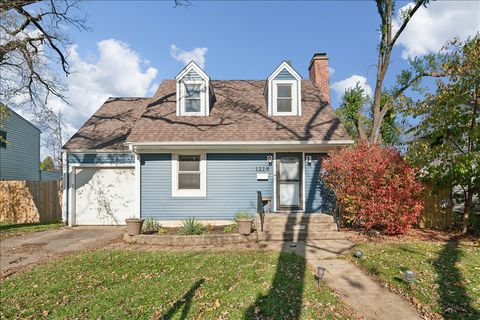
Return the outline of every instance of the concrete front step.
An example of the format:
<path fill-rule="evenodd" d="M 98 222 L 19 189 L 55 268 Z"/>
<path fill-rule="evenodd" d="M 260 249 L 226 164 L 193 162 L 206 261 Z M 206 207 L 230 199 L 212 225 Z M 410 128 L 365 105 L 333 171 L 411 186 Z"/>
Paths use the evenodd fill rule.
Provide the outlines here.
<path fill-rule="evenodd" d="M 274 224 L 280 223 L 287 224 L 287 223 L 292 224 L 300 224 L 321 223 L 333 223 L 334 221 L 333 216 L 325 214 L 318 213 L 310 214 L 303 214 L 305 213 L 297 214 L 289 214 L 274 213 L 270 214 L 265 214 L 265 224 L 269 223 Z"/>
<path fill-rule="evenodd" d="M 287 223 L 288 224 L 282 223 L 272 223 L 268 222 L 264 224 L 264 231 L 276 232 L 295 231 L 295 230 L 302 231 L 310 232 L 329 231 L 337 231 L 338 229 L 337 224 L 329 222 L 315 223 L 293 223 L 295 224 Z"/>
<path fill-rule="evenodd" d="M 296 231 L 276 232 L 272 232 L 266 231 L 262 232 L 258 232 L 258 241 L 289 241 L 312 240 L 327 240 L 344 239 L 345 235 L 338 231 L 325 231 L 315 232 L 311 231 L 307 232 L 294 230 Z"/>

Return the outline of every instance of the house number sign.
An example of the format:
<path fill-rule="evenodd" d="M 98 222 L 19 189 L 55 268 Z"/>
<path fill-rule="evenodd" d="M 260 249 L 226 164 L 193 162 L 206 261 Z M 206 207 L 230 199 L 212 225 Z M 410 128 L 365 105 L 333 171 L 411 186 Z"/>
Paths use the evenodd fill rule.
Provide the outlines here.
<path fill-rule="evenodd" d="M 257 166 L 256 168 L 256 172 L 268 172 L 270 168 L 267 166 Z"/>

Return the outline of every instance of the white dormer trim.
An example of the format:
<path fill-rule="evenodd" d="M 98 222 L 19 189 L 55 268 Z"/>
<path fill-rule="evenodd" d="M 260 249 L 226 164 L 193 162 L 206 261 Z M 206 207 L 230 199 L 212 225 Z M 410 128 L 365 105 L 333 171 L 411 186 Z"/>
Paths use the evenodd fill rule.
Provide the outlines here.
<path fill-rule="evenodd" d="M 268 116 L 301 116 L 301 77 L 299 73 L 287 62 L 283 61 L 267 79 L 267 90 Z M 281 112 L 277 111 L 277 85 L 281 84 L 291 84 L 292 88 L 291 94 L 292 96 L 292 112 Z M 275 79 L 285 68 L 295 79 Z"/>
<path fill-rule="evenodd" d="M 208 116 L 210 111 L 210 100 L 211 92 L 210 79 L 208 75 L 193 61 L 185 66 L 175 78 L 176 80 L 176 116 Z M 201 85 L 200 102 L 201 106 L 199 112 L 187 112 L 185 109 L 185 103 L 186 85 L 195 84 Z M 192 70 L 196 72 L 200 77 L 202 79 L 194 80 L 188 79 L 184 80 L 184 77 Z"/>

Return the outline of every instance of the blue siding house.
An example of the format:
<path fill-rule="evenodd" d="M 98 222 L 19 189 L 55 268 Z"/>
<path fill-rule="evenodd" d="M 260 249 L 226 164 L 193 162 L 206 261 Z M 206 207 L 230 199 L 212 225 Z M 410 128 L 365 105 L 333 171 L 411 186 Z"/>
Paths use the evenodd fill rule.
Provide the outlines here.
<path fill-rule="evenodd" d="M 237 211 L 255 212 L 258 190 L 268 203 L 267 209 L 274 214 L 297 212 L 305 213 L 332 213 L 334 206 L 334 197 L 321 180 L 322 162 L 329 150 L 347 146 L 353 143 L 329 104 L 328 59 L 325 54 L 315 54 L 309 63 L 309 80 L 304 80 L 289 62 L 284 61 L 263 80 L 213 80 L 194 62 L 189 63 L 173 80 L 164 80 L 152 98 L 109 98 L 63 147 L 65 189 L 63 219 L 71 225 L 102 225 L 123 224 L 125 219 L 131 217 L 154 218 L 164 222 L 177 223 L 189 216 L 214 223 L 230 222 Z"/>
<path fill-rule="evenodd" d="M 12 110 L 8 109 L 9 114 L 2 124 L 0 131 L 0 135 L 3 139 L 0 143 L 0 180 L 40 180 L 40 172 L 39 168 L 40 156 L 40 138 L 41 130 Z"/>
<path fill-rule="evenodd" d="M 8 107 L 8 115 L 0 127 L 0 155 L 0 180 L 25 180 L 42 181 L 59 180 L 62 178 L 62 174 L 58 172 L 41 171 L 39 168 L 40 158 L 40 137 L 41 133 L 40 129 Z"/>

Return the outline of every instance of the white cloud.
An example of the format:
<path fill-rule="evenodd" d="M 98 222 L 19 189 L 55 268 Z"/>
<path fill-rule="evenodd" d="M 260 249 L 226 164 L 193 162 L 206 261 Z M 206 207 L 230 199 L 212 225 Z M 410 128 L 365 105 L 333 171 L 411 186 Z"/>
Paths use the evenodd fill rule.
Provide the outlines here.
<path fill-rule="evenodd" d="M 170 48 L 170 52 L 173 58 L 181 62 L 185 65 L 192 61 L 196 62 L 199 66 L 203 69 L 205 65 L 205 56 L 207 52 L 208 48 L 205 47 L 201 48 L 194 48 L 190 51 L 186 51 L 178 47 L 173 43 Z"/>
<path fill-rule="evenodd" d="M 372 89 L 368 83 L 367 82 L 367 78 L 364 77 L 359 75 L 352 75 L 352 76 L 343 80 L 336 82 L 333 83 L 331 87 L 333 91 L 337 94 L 339 98 L 343 96 L 344 92 L 348 89 L 354 88 L 357 84 L 357 83 L 364 89 L 366 94 L 371 97 L 372 95 Z"/>
<path fill-rule="evenodd" d="M 414 15 L 397 41 L 397 45 L 405 47 L 402 53 L 403 58 L 419 56 L 438 51 L 447 41 L 451 40 L 455 37 L 465 40 L 468 36 L 471 36 L 480 31 L 480 2 L 476 1 L 433 1 L 428 4 L 426 8 L 422 6 Z M 402 7 L 398 12 L 397 16 L 393 21 L 394 30 L 398 30 L 401 24 L 400 12 L 414 5 L 410 3 Z"/>
<path fill-rule="evenodd" d="M 329 66 L 328 69 L 330 78 L 331 77 L 335 74 L 335 69 Z"/>
<path fill-rule="evenodd" d="M 66 95 L 71 106 L 67 105 L 57 98 L 50 98 L 48 104 L 53 110 L 62 112 L 67 123 L 68 130 L 67 134 L 68 138 L 95 112 L 109 96 L 138 96 L 142 97 L 152 92 L 154 80 L 157 74 L 157 70 L 151 66 L 144 70 L 144 60 L 126 44 L 114 39 L 97 42 L 98 56 L 96 61 L 89 63 L 78 54 L 76 46 L 72 46 L 69 51 L 69 61 L 72 72 L 67 79 L 67 90 Z"/>

